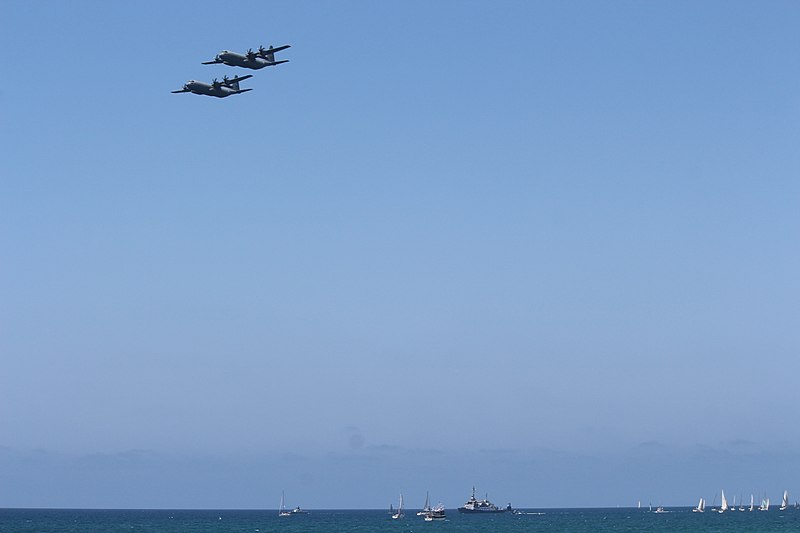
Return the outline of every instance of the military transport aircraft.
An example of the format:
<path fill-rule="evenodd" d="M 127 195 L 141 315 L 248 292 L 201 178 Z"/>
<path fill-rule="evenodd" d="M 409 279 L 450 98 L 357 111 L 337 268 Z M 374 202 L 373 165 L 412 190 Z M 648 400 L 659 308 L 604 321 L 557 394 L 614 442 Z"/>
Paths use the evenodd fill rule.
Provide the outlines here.
<path fill-rule="evenodd" d="M 190 80 L 183 86 L 182 90 L 170 91 L 173 93 L 181 93 L 190 92 L 195 94 L 212 96 L 220 98 L 253 90 L 251 89 L 239 89 L 239 82 L 252 77 L 252 75 L 246 75 L 241 77 L 237 76 L 231 79 L 224 75 L 222 83 L 215 78 L 211 84 Z"/>
<path fill-rule="evenodd" d="M 266 50 L 262 45 L 256 52 L 249 48 L 246 54 L 241 54 L 224 50 L 217 54 L 214 60 L 201 63 L 205 65 L 222 63 L 226 65 L 242 67 L 257 70 L 269 66 L 274 66 L 283 63 L 288 62 L 288 60 L 275 61 L 274 53 L 290 48 L 291 45 L 285 45 L 275 48 L 271 46 Z"/>

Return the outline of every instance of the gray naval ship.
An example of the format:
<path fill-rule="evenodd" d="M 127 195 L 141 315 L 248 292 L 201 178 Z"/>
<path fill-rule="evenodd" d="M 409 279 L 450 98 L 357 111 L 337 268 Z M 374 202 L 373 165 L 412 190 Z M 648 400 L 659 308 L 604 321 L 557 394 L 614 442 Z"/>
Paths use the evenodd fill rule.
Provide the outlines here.
<path fill-rule="evenodd" d="M 475 488 L 473 486 L 471 498 L 462 506 L 457 509 L 461 513 L 476 514 L 514 512 L 510 504 L 505 508 L 500 508 L 498 507 L 487 499 L 479 500 L 475 497 Z"/>

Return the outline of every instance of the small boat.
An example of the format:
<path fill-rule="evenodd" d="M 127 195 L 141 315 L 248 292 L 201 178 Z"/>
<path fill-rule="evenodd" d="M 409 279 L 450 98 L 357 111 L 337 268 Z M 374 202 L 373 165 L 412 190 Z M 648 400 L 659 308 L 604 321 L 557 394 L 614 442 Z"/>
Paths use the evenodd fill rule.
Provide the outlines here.
<path fill-rule="evenodd" d="M 659 505 L 654 512 L 657 513 L 665 513 L 667 512 L 663 506 L 661 505 Z"/>
<path fill-rule="evenodd" d="M 693 512 L 697 512 L 701 513 L 704 512 L 705 506 L 705 502 L 704 498 L 700 497 L 697 507 L 693 509 Z"/>
<path fill-rule="evenodd" d="M 438 505 L 430 509 L 430 510 L 424 517 L 424 521 L 446 520 L 446 515 L 445 508 L 443 504 L 439 503 Z"/>
<path fill-rule="evenodd" d="M 279 511 L 279 516 L 283 517 L 287 516 L 291 516 L 301 514 L 307 514 L 307 511 L 302 509 L 298 506 L 291 510 L 292 511 L 287 511 L 285 507 L 285 500 L 284 493 L 282 490 L 282 493 Z"/>
<path fill-rule="evenodd" d="M 721 492 L 721 500 L 722 502 L 720 508 L 718 512 L 723 513 L 729 509 L 728 503 L 724 493 L 724 489 Z"/>
<path fill-rule="evenodd" d="M 422 510 L 416 513 L 418 517 L 419 516 L 426 516 L 432 510 L 429 503 L 429 494 L 427 490 L 426 492 L 426 498 L 424 506 Z"/>
<path fill-rule="evenodd" d="M 761 506 L 759 508 L 760 511 L 767 511 L 769 510 L 770 502 L 769 498 L 765 496 L 762 500 Z"/>
<path fill-rule="evenodd" d="M 783 494 L 782 501 L 780 508 L 781 512 L 782 511 L 786 510 L 789 506 L 788 499 L 788 492 L 786 489 Z"/>
<path fill-rule="evenodd" d="M 282 517 L 291 516 L 290 512 L 286 511 L 285 506 L 285 498 L 283 490 L 282 493 L 279 510 L 279 515 L 277 516 Z"/>
<path fill-rule="evenodd" d="M 749 512 L 752 512 L 754 509 L 754 497 L 752 493 L 751 494 L 751 500 L 749 508 Z"/>
<path fill-rule="evenodd" d="M 400 492 L 399 505 L 399 506 L 396 512 L 392 515 L 392 519 L 396 519 L 395 520 L 404 518 L 403 507 L 403 497 L 402 492 Z"/>

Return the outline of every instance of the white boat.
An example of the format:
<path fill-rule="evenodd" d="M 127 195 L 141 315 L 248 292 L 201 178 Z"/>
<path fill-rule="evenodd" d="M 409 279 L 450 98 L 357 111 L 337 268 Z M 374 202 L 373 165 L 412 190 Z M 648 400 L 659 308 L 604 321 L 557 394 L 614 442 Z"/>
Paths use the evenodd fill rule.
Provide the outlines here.
<path fill-rule="evenodd" d="M 751 500 L 749 508 L 749 512 L 752 512 L 754 509 L 754 497 L 752 493 L 751 494 Z"/>
<path fill-rule="evenodd" d="M 422 510 L 416 513 L 418 517 L 419 516 L 425 516 L 432 511 L 429 502 L 429 493 L 430 492 L 426 491 L 426 498 L 424 506 Z"/>
<path fill-rule="evenodd" d="M 725 498 L 724 490 L 722 490 L 721 493 L 721 500 L 722 502 L 720 508 L 718 512 L 722 513 L 728 510 L 729 508 L 726 497 Z"/>
<path fill-rule="evenodd" d="M 693 509 L 693 512 L 697 512 L 701 513 L 704 512 L 705 506 L 705 502 L 704 498 L 700 497 L 697 507 Z"/>
<path fill-rule="evenodd" d="M 768 511 L 770 503 L 769 498 L 765 496 L 762 500 L 761 504 L 759 508 L 759 511 Z"/>
<path fill-rule="evenodd" d="M 781 512 L 782 511 L 787 509 L 789 505 L 788 500 L 788 492 L 786 489 L 783 494 L 782 501 L 780 508 Z"/>
<path fill-rule="evenodd" d="M 444 504 L 440 503 L 434 507 L 424 516 L 424 521 L 446 520 L 446 514 Z"/>
<path fill-rule="evenodd" d="M 285 506 L 285 498 L 283 490 L 282 493 L 279 510 L 279 517 L 291 516 L 290 512 L 286 511 Z"/>
<path fill-rule="evenodd" d="M 404 518 L 403 507 L 403 497 L 402 492 L 400 492 L 399 505 L 399 506 L 396 512 L 392 515 L 392 519 L 400 519 Z"/>

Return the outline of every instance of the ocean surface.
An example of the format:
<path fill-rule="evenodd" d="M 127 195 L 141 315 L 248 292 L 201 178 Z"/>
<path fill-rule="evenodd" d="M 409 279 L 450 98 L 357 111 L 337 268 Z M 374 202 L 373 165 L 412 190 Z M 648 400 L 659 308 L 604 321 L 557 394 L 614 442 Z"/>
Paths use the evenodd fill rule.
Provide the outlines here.
<path fill-rule="evenodd" d="M 668 508 L 666 513 L 655 513 L 645 510 L 617 509 L 557 509 L 523 510 L 523 514 L 477 515 L 461 515 L 455 509 L 447 511 L 448 518 L 444 521 L 426 522 L 412 511 L 402 520 L 392 520 L 386 511 L 368 510 L 311 510 L 309 514 L 279 518 L 275 511 L 259 510 L 240 511 L 184 510 L 89 510 L 45 509 L 0 509 L 0 532 L 78 532 L 83 533 L 106 532 L 236 532 L 249 533 L 280 532 L 360 533 L 383 532 L 409 533 L 438 531 L 463 533 L 482 532 L 604 532 L 609 531 L 640 532 L 745 532 L 800 531 L 800 510 L 757 512 L 693 513 L 690 508 Z"/>

